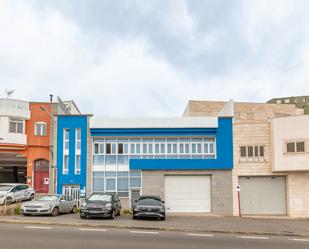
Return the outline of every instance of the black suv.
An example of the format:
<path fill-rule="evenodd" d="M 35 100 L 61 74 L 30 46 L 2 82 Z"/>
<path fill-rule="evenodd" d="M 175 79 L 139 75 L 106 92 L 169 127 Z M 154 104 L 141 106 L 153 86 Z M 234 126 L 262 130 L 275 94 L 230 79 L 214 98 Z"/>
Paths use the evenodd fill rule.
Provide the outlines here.
<path fill-rule="evenodd" d="M 132 207 L 133 215 L 133 219 L 142 218 L 158 218 L 162 220 L 165 220 L 165 208 L 164 203 L 159 196 L 140 196 L 138 200 L 136 200 Z"/>
<path fill-rule="evenodd" d="M 80 211 L 80 217 L 82 218 L 99 217 L 105 217 L 109 218 L 114 219 L 116 215 L 120 215 L 121 207 L 120 200 L 119 200 L 117 195 L 112 193 L 93 193 L 87 198 L 85 203 L 82 204 Z"/>

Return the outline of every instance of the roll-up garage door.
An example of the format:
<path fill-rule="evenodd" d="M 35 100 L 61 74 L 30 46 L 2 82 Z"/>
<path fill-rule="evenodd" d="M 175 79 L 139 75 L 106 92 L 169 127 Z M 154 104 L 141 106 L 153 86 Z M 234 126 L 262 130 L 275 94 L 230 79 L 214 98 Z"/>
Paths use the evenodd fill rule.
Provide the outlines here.
<path fill-rule="evenodd" d="M 286 181 L 285 177 L 278 176 L 274 177 L 257 177 L 239 177 L 239 183 L 241 187 L 240 198 L 241 209 L 243 214 L 280 215 L 286 215 Z"/>
<path fill-rule="evenodd" d="M 167 212 L 211 212 L 211 177 L 203 175 L 203 176 L 188 175 L 182 176 L 176 175 L 171 176 L 165 176 L 165 203 Z"/>

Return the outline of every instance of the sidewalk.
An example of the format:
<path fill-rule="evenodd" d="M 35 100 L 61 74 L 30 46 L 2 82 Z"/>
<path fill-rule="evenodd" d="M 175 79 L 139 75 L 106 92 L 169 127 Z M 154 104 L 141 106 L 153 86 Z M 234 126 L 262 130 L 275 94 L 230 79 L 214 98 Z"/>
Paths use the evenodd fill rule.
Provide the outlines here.
<path fill-rule="evenodd" d="M 256 218 L 219 217 L 205 216 L 198 217 L 196 216 L 168 216 L 166 221 L 148 220 L 132 220 L 130 216 L 124 216 L 118 217 L 114 220 L 102 219 L 91 219 L 83 220 L 79 218 L 79 214 L 64 214 L 57 217 L 41 216 L 23 217 L 25 216 L 0 216 L 0 223 L 17 223 L 32 224 L 55 225 L 82 226 L 105 227 L 125 228 L 146 229 L 197 232 L 215 232 L 224 233 L 274 235 L 283 235 L 309 237 L 309 219 L 304 219 Z"/>

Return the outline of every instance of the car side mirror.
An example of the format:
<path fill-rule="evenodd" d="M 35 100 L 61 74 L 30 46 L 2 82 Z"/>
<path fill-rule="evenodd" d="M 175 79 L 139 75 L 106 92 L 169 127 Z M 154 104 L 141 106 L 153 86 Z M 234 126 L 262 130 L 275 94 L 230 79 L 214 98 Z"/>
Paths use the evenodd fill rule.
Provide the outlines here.
<path fill-rule="evenodd" d="M 164 204 L 165 202 L 163 199 L 162 203 Z"/>
<path fill-rule="evenodd" d="M 137 202 L 137 200 L 134 201 Z"/>

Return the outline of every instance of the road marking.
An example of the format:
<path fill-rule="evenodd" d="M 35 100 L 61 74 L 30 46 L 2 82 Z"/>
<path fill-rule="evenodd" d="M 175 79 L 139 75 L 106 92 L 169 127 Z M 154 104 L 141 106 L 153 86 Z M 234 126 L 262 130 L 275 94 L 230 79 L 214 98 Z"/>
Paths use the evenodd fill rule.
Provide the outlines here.
<path fill-rule="evenodd" d="M 26 226 L 23 228 L 30 229 L 43 229 L 47 230 L 52 229 L 52 227 L 48 227 L 34 226 Z"/>
<path fill-rule="evenodd" d="M 159 232 L 149 231 L 130 231 L 130 233 L 139 234 L 159 234 Z"/>
<path fill-rule="evenodd" d="M 190 236 L 194 236 L 207 237 L 212 237 L 215 235 L 207 234 L 199 234 L 189 233 L 184 235 Z"/>
<path fill-rule="evenodd" d="M 309 239 L 293 238 L 295 239 L 288 239 L 291 240 L 296 241 L 309 242 Z"/>
<path fill-rule="evenodd" d="M 81 228 L 76 230 L 83 231 L 94 231 L 101 232 L 105 232 L 108 230 L 104 229 L 91 229 Z"/>
<path fill-rule="evenodd" d="M 268 237 L 264 237 L 250 236 L 237 236 L 238 238 L 247 239 L 256 239 L 267 240 L 270 238 Z"/>

